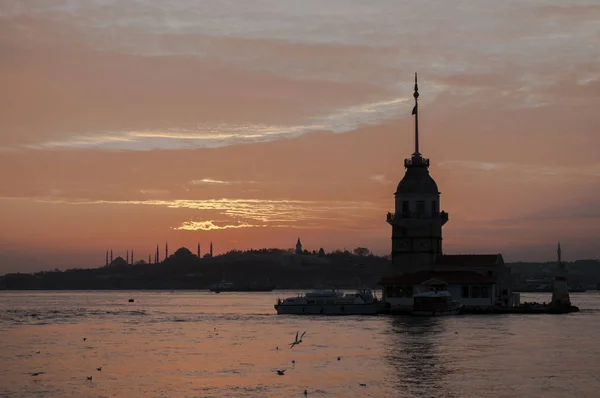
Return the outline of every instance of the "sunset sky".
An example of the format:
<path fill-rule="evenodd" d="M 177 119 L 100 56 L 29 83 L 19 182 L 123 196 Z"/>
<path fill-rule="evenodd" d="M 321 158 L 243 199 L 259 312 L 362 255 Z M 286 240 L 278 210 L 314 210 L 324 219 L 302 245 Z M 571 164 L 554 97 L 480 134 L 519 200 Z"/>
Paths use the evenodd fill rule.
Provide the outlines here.
<path fill-rule="evenodd" d="M 212 240 L 217 254 L 232 249 L 293 246 L 299 236 L 307 250 L 367 247 L 381 255 L 391 251 L 391 228 L 385 222 L 387 211 L 393 210 L 393 194 L 404 173 L 403 160 L 413 152 L 412 88 L 414 71 L 419 73 L 421 152 L 432 160 L 430 171 L 441 191 L 442 208 L 451 218 L 444 228 L 444 253 L 502 253 L 506 261 L 554 260 L 556 242 L 561 241 L 565 260 L 600 258 L 600 5 L 597 0 L 544 1 L 274 0 L 136 0 L 2 0 L 0 10 L 0 273 L 103 264 L 106 248 L 124 256 L 127 248 L 146 260 L 157 244 L 194 249 L 199 241 L 204 253 Z"/>

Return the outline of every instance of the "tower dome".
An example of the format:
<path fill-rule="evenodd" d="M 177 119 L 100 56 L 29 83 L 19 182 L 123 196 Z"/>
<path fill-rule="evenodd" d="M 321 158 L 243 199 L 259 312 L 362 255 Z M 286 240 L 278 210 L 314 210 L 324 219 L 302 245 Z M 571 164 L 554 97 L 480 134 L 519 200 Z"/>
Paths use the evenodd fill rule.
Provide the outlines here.
<path fill-rule="evenodd" d="M 428 168 L 424 166 L 409 165 L 411 166 L 407 166 L 407 170 L 404 176 L 398 185 L 395 195 L 418 194 L 435 195 L 439 194 L 438 188 L 436 183 L 429 173 Z"/>

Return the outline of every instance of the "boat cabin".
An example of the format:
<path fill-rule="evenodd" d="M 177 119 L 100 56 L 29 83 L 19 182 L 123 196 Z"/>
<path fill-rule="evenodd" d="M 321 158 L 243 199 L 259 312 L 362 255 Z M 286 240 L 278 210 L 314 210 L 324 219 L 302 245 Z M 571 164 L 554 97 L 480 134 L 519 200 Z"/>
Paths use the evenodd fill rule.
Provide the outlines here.
<path fill-rule="evenodd" d="M 422 310 L 442 311 L 447 309 L 449 305 L 453 300 L 452 295 L 447 291 L 443 291 L 433 290 L 426 292 L 417 294 L 413 296 L 413 310 L 421 311 Z"/>

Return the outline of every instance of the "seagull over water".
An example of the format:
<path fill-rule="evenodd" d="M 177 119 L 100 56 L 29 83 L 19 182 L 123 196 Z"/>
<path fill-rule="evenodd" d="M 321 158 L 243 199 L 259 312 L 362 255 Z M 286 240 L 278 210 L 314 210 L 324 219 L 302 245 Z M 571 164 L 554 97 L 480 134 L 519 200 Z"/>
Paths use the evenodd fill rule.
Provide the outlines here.
<path fill-rule="evenodd" d="M 286 369 L 282 369 L 284 370 L 278 370 L 276 371 L 279 376 L 280 374 L 280 376 L 285 374 Z"/>
<path fill-rule="evenodd" d="M 307 333 L 306 332 L 305 330 L 299 337 L 299 333 L 297 330 L 295 341 L 291 343 L 290 344 L 290 349 L 292 348 L 296 345 L 300 344 L 302 341 L 303 336 Z"/>

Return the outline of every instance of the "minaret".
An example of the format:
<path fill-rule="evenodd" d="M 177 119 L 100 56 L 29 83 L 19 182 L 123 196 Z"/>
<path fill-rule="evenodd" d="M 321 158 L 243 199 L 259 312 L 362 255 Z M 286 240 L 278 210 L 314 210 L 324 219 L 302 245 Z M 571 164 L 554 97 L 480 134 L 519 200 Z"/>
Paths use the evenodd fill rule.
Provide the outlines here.
<path fill-rule="evenodd" d="M 299 255 L 302 254 L 302 244 L 299 237 L 298 236 L 298 240 L 297 240 L 295 253 Z"/>
<path fill-rule="evenodd" d="M 111 248 L 110 253 L 110 262 L 112 265 L 113 259 L 113 252 Z"/>
<path fill-rule="evenodd" d="M 198 258 L 201 258 L 201 256 L 200 243 L 198 243 L 197 246 L 197 254 Z"/>
<path fill-rule="evenodd" d="M 151 261 L 151 253 L 149 253 L 148 261 L 148 265 L 149 264 L 153 263 Z"/>
<path fill-rule="evenodd" d="M 554 282 L 551 306 L 560 309 L 567 309 L 571 306 L 567 282 L 566 281 L 566 272 L 564 264 L 561 260 L 561 248 L 560 243 L 558 243 L 557 252 L 557 263 L 558 261 Z"/>
<path fill-rule="evenodd" d="M 210 245 L 210 256 L 212 259 L 213 255 L 213 244 L 211 240 Z"/>
<path fill-rule="evenodd" d="M 165 245 L 165 260 L 167 260 L 168 256 L 168 242 L 166 242 Z"/>
<path fill-rule="evenodd" d="M 106 253 L 106 257 L 105 264 L 107 267 L 109 264 L 109 253 L 107 249 Z"/>
<path fill-rule="evenodd" d="M 387 213 L 387 221 L 392 227 L 392 261 L 395 274 L 401 274 L 433 269 L 437 256 L 442 254 L 442 227 L 448 220 L 448 214 L 440 210 L 440 194 L 436 183 L 429 173 L 429 159 L 422 157 L 419 147 L 418 104 L 419 93 L 418 88 L 417 74 L 415 72 L 414 94 L 414 106 L 411 114 L 415 116 L 414 139 L 414 151 L 410 158 L 404 160 L 405 174 L 399 183 L 395 195 L 395 213 Z"/>
<path fill-rule="evenodd" d="M 155 264 L 158 264 L 159 260 L 159 245 L 157 244 L 156 252 L 155 257 Z"/>
<path fill-rule="evenodd" d="M 129 264 L 129 250 L 127 250 L 126 259 L 126 263 Z"/>
<path fill-rule="evenodd" d="M 131 253 L 131 265 L 134 265 L 134 252 L 132 248 Z"/>

